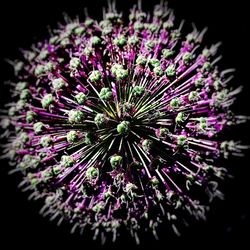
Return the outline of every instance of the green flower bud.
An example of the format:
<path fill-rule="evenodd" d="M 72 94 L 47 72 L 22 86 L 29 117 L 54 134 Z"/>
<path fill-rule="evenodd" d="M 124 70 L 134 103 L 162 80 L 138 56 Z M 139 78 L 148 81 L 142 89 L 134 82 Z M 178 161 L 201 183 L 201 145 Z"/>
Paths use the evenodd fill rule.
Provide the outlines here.
<path fill-rule="evenodd" d="M 134 45 L 138 44 L 139 40 L 137 36 L 134 35 L 134 36 L 129 37 L 128 40 L 128 44 L 133 45 Z"/>
<path fill-rule="evenodd" d="M 90 132 L 86 132 L 84 136 L 84 141 L 87 145 L 91 145 L 95 140 L 95 138 L 94 134 L 93 134 Z"/>
<path fill-rule="evenodd" d="M 126 121 L 122 121 L 121 123 L 117 125 L 117 132 L 120 134 L 127 134 L 129 132 L 130 128 L 130 122 Z"/>
<path fill-rule="evenodd" d="M 181 102 L 179 98 L 175 98 L 171 100 L 170 103 L 170 107 L 173 108 L 178 108 L 180 106 Z"/>
<path fill-rule="evenodd" d="M 142 24 L 140 21 L 136 21 L 134 24 L 134 27 L 135 31 L 139 32 L 140 31 L 144 28 L 143 22 Z"/>
<path fill-rule="evenodd" d="M 203 73 L 209 72 L 212 68 L 212 66 L 210 62 L 205 62 L 201 70 Z"/>
<path fill-rule="evenodd" d="M 62 78 L 56 78 L 58 79 L 54 79 L 52 82 L 52 85 L 55 90 L 57 91 L 61 90 L 66 87 L 67 84 L 66 83 Z"/>
<path fill-rule="evenodd" d="M 78 58 L 73 58 L 71 59 L 69 65 L 70 63 L 69 67 L 71 70 L 75 70 L 79 68 L 80 68 L 81 64 L 81 60 Z"/>
<path fill-rule="evenodd" d="M 113 95 L 112 96 L 112 91 L 108 88 L 102 88 L 99 95 L 102 100 L 107 101 L 111 99 Z"/>
<path fill-rule="evenodd" d="M 150 181 L 153 187 L 154 186 L 155 187 L 159 185 L 159 181 L 157 177 L 155 176 L 153 176 L 150 180 Z"/>
<path fill-rule="evenodd" d="M 52 62 L 48 62 L 44 67 L 45 71 L 47 72 L 51 72 L 55 70 L 56 68 L 56 67 Z"/>
<path fill-rule="evenodd" d="M 78 104 L 83 105 L 87 99 L 87 97 L 83 92 L 79 92 L 75 97 L 76 100 Z"/>
<path fill-rule="evenodd" d="M 149 152 L 152 147 L 153 143 L 153 141 L 149 139 L 145 139 L 144 141 L 143 139 L 142 146 L 143 150 L 147 152 Z"/>
<path fill-rule="evenodd" d="M 40 60 L 44 60 L 48 57 L 49 53 L 48 50 L 44 50 L 46 49 L 42 50 L 38 56 L 38 57 Z"/>
<path fill-rule="evenodd" d="M 179 112 L 181 113 L 178 113 L 175 119 L 176 124 L 180 124 L 184 122 L 186 118 L 185 114 L 183 112 Z"/>
<path fill-rule="evenodd" d="M 161 65 L 159 60 L 155 58 L 151 58 L 149 62 L 153 67 L 157 67 Z"/>
<path fill-rule="evenodd" d="M 20 99 L 25 100 L 29 99 L 31 96 L 30 90 L 29 89 L 25 89 L 23 90 L 22 90 L 20 95 Z"/>
<path fill-rule="evenodd" d="M 75 35 L 80 36 L 82 36 L 85 32 L 86 28 L 85 30 L 85 27 L 80 26 L 82 27 L 77 27 L 74 31 Z"/>
<path fill-rule="evenodd" d="M 188 100 L 190 101 L 194 101 L 198 100 L 199 96 L 198 92 L 194 91 L 191 91 L 188 96 Z"/>
<path fill-rule="evenodd" d="M 112 156 L 110 159 L 110 163 L 112 167 L 113 168 L 117 168 L 120 164 L 121 166 L 122 158 L 122 157 L 118 155 L 114 155 L 116 156 Z"/>
<path fill-rule="evenodd" d="M 14 66 L 14 70 L 15 72 L 19 72 L 24 69 L 25 65 L 24 63 L 20 61 L 21 62 L 17 62 Z"/>
<path fill-rule="evenodd" d="M 173 56 L 174 53 L 175 52 L 169 49 L 163 49 L 162 52 L 164 58 L 167 59 L 168 59 L 172 56 Z"/>
<path fill-rule="evenodd" d="M 27 123 L 31 123 L 37 115 L 35 112 L 31 111 L 27 111 L 26 116 L 26 121 Z"/>
<path fill-rule="evenodd" d="M 38 77 L 45 73 L 45 67 L 42 65 L 37 65 L 35 69 L 34 74 Z"/>
<path fill-rule="evenodd" d="M 95 36 L 91 37 L 91 45 L 94 47 L 101 44 L 101 39 L 99 37 Z"/>
<path fill-rule="evenodd" d="M 63 167 L 64 166 L 67 168 L 72 167 L 74 165 L 75 161 L 73 157 L 72 156 L 64 155 L 61 157 L 61 159 L 60 163 Z"/>
<path fill-rule="evenodd" d="M 95 212 L 98 213 L 102 210 L 104 209 L 104 203 L 103 202 L 99 202 L 91 209 Z"/>
<path fill-rule="evenodd" d="M 40 134 L 43 130 L 45 127 L 45 125 L 41 122 L 36 122 L 38 123 L 34 123 L 33 127 L 35 134 Z"/>
<path fill-rule="evenodd" d="M 86 172 L 86 178 L 90 181 L 97 179 L 99 176 L 99 169 L 92 166 L 93 167 L 89 167 Z"/>
<path fill-rule="evenodd" d="M 15 107 L 10 107 L 8 111 L 8 115 L 10 116 L 14 116 L 15 115 L 17 110 L 16 109 Z"/>
<path fill-rule="evenodd" d="M 20 134 L 19 138 L 22 143 L 26 143 L 30 140 L 29 135 L 25 132 L 24 132 Z"/>
<path fill-rule="evenodd" d="M 74 130 L 70 131 L 69 131 L 66 136 L 67 140 L 67 142 L 72 143 L 73 143 L 77 142 L 78 138 L 78 134 L 77 131 L 72 131 Z"/>
<path fill-rule="evenodd" d="M 157 76 L 162 76 L 163 75 L 163 71 L 161 67 L 162 66 L 158 66 L 154 68 L 153 71 Z"/>
<path fill-rule="evenodd" d="M 43 136 L 42 138 L 41 136 L 40 143 L 44 148 L 50 147 L 48 146 L 51 146 L 52 142 L 53 142 L 51 137 L 49 136 Z"/>
<path fill-rule="evenodd" d="M 107 120 L 105 115 L 100 113 L 99 113 L 95 116 L 94 121 L 97 126 L 98 127 L 99 127 L 103 126 L 106 122 Z"/>
<path fill-rule="evenodd" d="M 68 119 L 69 123 L 73 124 L 82 123 L 83 123 L 85 118 L 85 114 L 81 111 L 76 109 L 73 109 L 69 111 L 68 115 Z"/>
<path fill-rule="evenodd" d="M 126 39 L 124 35 L 120 35 L 114 39 L 114 44 L 118 46 L 118 47 L 122 47 L 126 45 Z"/>
<path fill-rule="evenodd" d="M 18 82 L 16 85 L 15 89 L 18 91 L 21 91 L 27 88 L 28 88 L 28 82 Z"/>
<path fill-rule="evenodd" d="M 171 29 L 174 25 L 173 21 L 171 20 L 169 20 L 163 23 L 163 28 L 166 29 Z"/>
<path fill-rule="evenodd" d="M 101 80 L 101 74 L 99 70 L 95 70 L 94 72 L 93 70 L 89 76 L 89 81 L 92 82 L 96 82 L 100 80 Z"/>
<path fill-rule="evenodd" d="M 85 20 L 85 25 L 88 27 L 92 26 L 94 24 L 94 20 L 90 18 L 89 18 Z"/>
<path fill-rule="evenodd" d="M 167 73 L 165 74 L 169 77 L 171 77 L 175 76 L 176 72 L 175 65 L 173 64 L 169 66 L 168 66 L 165 72 Z"/>
<path fill-rule="evenodd" d="M 182 59 L 184 64 L 188 64 L 193 58 L 193 56 L 190 52 L 186 52 L 182 57 Z"/>
<path fill-rule="evenodd" d="M 143 55 L 139 55 L 136 60 L 136 64 L 139 65 L 145 65 L 147 62 L 147 58 Z"/>
<path fill-rule="evenodd" d="M 133 91 L 133 95 L 136 97 L 141 97 L 145 92 L 145 88 L 142 86 L 138 86 L 138 85 L 134 87 L 132 91 Z"/>
<path fill-rule="evenodd" d="M 41 103 L 43 108 L 48 109 L 50 105 L 54 102 L 54 98 L 52 94 L 47 94 L 42 98 Z"/>
<path fill-rule="evenodd" d="M 187 137 L 184 135 L 179 135 L 177 138 L 177 145 L 180 146 L 185 146 L 183 145 L 187 144 Z"/>
<path fill-rule="evenodd" d="M 151 41 L 149 40 L 145 42 L 145 47 L 149 50 L 153 50 L 156 44 L 155 45 L 155 41 Z"/>

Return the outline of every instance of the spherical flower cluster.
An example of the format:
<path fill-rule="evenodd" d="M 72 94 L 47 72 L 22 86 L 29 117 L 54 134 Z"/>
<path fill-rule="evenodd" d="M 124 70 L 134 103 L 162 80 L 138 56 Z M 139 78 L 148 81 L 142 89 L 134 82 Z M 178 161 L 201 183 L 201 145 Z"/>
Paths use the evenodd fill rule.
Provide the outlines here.
<path fill-rule="evenodd" d="M 163 221 L 179 235 L 178 226 L 183 221 L 187 222 L 189 217 L 204 218 L 210 202 L 216 197 L 223 197 L 217 186 L 227 174 L 227 170 L 221 161 L 231 154 L 238 155 L 244 147 L 231 140 L 223 140 L 221 135 L 225 128 L 245 121 L 245 117 L 231 114 L 230 107 L 241 88 L 233 89 L 228 86 L 231 70 L 219 71 L 216 65 L 218 59 L 216 55 L 219 43 L 206 48 L 202 42 L 204 31 L 200 32 L 195 28 L 189 33 L 182 32 L 183 24 L 175 25 L 173 12 L 164 4 L 156 5 L 152 14 L 146 14 L 139 5 L 131 9 L 128 22 L 111 4 L 104 14 L 104 19 L 100 21 L 94 20 L 87 16 L 86 21 L 72 20 L 54 30 L 49 38 L 37 43 L 30 51 L 23 51 L 22 59 L 14 63 L 15 79 L 11 83 L 11 102 L 7 104 L 8 113 L 4 115 L 1 123 L 7 142 L 4 146 L 4 152 L 17 171 L 21 172 L 23 177 L 20 186 L 31 193 L 31 198 L 44 200 L 42 212 L 60 223 L 65 220 L 72 224 L 72 231 L 87 229 L 92 230 L 95 238 L 100 238 L 104 242 L 109 234 L 115 240 L 121 226 L 127 228 L 138 244 L 140 233 L 145 230 L 150 230 L 157 237 L 157 226 Z"/>

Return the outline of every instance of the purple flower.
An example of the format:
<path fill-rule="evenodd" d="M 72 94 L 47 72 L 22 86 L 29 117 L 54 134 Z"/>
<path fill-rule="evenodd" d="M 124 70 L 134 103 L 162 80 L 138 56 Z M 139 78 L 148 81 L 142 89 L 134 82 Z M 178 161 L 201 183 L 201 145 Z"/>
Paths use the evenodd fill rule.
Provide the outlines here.
<path fill-rule="evenodd" d="M 173 12 L 164 4 L 156 5 L 152 15 L 146 14 L 138 5 L 131 10 L 128 23 L 111 5 L 105 12 L 104 20 L 96 21 L 87 16 L 85 21 L 72 20 L 54 30 L 49 38 L 39 43 L 29 51 L 24 51 L 21 59 L 14 64 L 16 81 L 11 84 L 11 100 L 1 122 L 5 137 L 4 154 L 23 176 L 21 187 L 31 193 L 31 198 L 44 200 L 42 212 L 60 223 L 65 220 L 72 224 L 72 231 L 86 229 L 94 231 L 94 239 L 99 237 L 104 242 L 110 233 L 114 242 L 121 227 L 126 227 L 138 244 L 141 231 L 150 230 L 157 238 L 157 226 L 163 221 L 179 235 L 178 226 L 191 217 L 204 220 L 211 201 L 216 197 L 222 198 L 223 194 L 219 191 L 219 183 L 228 175 L 227 170 L 221 161 L 232 155 L 242 155 L 241 151 L 247 147 L 227 138 L 222 141 L 222 132 L 229 126 L 245 122 L 247 117 L 232 114 L 230 108 L 241 88 L 231 89 L 228 85 L 232 70 L 220 71 L 216 65 L 220 57 L 216 56 L 219 44 L 206 47 L 202 42 L 205 31 L 200 32 L 195 28 L 188 34 L 182 33 L 183 24 L 175 25 Z"/>

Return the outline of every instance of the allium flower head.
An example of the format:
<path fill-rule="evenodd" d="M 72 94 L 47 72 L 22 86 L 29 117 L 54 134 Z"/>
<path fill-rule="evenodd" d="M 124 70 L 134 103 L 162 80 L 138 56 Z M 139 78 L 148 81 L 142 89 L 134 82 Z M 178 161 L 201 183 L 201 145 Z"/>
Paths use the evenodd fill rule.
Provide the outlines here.
<path fill-rule="evenodd" d="M 29 197 L 45 201 L 41 212 L 60 223 L 65 220 L 72 224 L 72 231 L 87 229 L 93 231 L 94 238 L 99 238 L 104 242 L 107 236 L 111 235 L 114 241 L 122 226 L 126 228 L 139 244 L 140 233 L 145 230 L 152 231 L 157 238 L 157 226 L 163 221 L 179 235 L 178 227 L 184 220 L 187 225 L 189 218 L 204 219 L 210 203 L 215 197 L 224 197 L 218 188 L 220 182 L 227 174 L 223 159 L 228 158 L 229 154 L 240 155 L 244 146 L 228 138 L 223 139 L 222 133 L 226 127 L 244 122 L 247 117 L 233 115 L 229 108 L 242 88 L 231 89 L 228 84 L 231 78 L 231 70 L 220 71 L 216 65 L 218 44 L 206 47 L 202 42 L 205 30 L 199 32 L 195 27 L 187 34 L 182 32 L 183 24 L 176 23 L 172 10 L 164 3 L 154 7 L 153 13 L 148 14 L 143 11 L 140 4 L 132 8 L 128 20 L 111 4 L 104 13 L 103 20 L 94 20 L 87 16 L 85 20 L 67 20 L 66 24 L 60 25 L 43 41 L 39 42 L 29 51 L 23 51 L 22 58 L 14 63 L 15 80 L 11 81 L 11 102 L 7 104 L 8 110 L 3 117 L 2 124 L 7 142 L 4 146 L 4 152 L 17 172 L 21 172 L 23 177 L 21 187 L 32 194 Z"/>

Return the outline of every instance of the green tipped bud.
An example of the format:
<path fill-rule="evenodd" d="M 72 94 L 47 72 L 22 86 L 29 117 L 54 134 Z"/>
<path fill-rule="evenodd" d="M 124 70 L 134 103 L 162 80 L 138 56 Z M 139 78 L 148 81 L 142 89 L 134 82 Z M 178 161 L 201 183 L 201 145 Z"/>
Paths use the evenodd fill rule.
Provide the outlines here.
<path fill-rule="evenodd" d="M 145 92 L 145 88 L 142 86 L 135 86 L 133 89 L 133 95 L 136 97 L 141 97 Z"/>
<path fill-rule="evenodd" d="M 127 121 L 122 121 L 121 123 L 117 125 L 117 132 L 120 134 L 127 134 L 130 130 L 130 123 Z"/>
<path fill-rule="evenodd" d="M 140 21 L 136 21 L 134 24 L 134 27 L 135 31 L 139 32 L 140 31 L 144 28 L 143 22 L 142 24 Z"/>
<path fill-rule="evenodd" d="M 201 70 L 203 73 L 209 72 L 212 68 L 212 66 L 210 62 L 205 62 Z"/>
<path fill-rule="evenodd" d="M 95 124 L 99 127 L 103 126 L 106 122 L 107 120 L 105 115 L 100 113 L 99 113 L 95 116 L 94 120 Z"/>
<path fill-rule="evenodd" d="M 101 39 L 97 36 L 93 36 L 91 39 L 91 45 L 94 46 L 92 47 L 97 46 L 101 44 Z"/>
<path fill-rule="evenodd" d="M 21 133 L 19 138 L 22 143 L 26 143 L 30 140 L 29 136 L 26 132 L 22 132 L 24 133 Z"/>
<path fill-rule="evenodd" d="M 128 192 L 132 192 L 132 191 L 137 189 L 137 186 L 135 184 L 131 183 L 127 183 L 125 188 L 125 192 L 130 193 Z"/>
<path fill-rule="evenodd" d="M 42 50 L 39 55 L 38 58 L 41 60 L 45 60 L 47 58 L 49 54 L 48 50 Z"/>
<path fill-rule="evenodd" d="M 45 126 L 42 122 L 38 122 L 34 124 L 33 127 L 35 134 L 40 134 L 43 130 L 45 127 Z"/>
<path fill-rule="evenodd" d="M 154 186 L 155 187 L 159 185 L 159 181 L 157 177 L 155 176 L 153 176 L 150 180 L 150 181 L 153 187 Z"/>
<path fill-rule="evenodd" d="M 76 100 L 78 104 L 83 105 L 87 99 L 87 97 L 83 92 L 79 92 L 75 97 Z"/>
<path fill-rule="evenodd" d="M 90 27 L 94 24 L 94 20 L 90 18 L 87 18 L 85 21 L 85 25 L 88 27 Z"/>
<path fill-rule="evenodd" d="M 147 152 L 149 152 L 151 150 L 153 143 L 153 141 L 149 139 L 145 139 L 144 141 L 143 139 L 142 146 L 143 150 Z"/>
<path fill-rule="evenodd" d="M 122 47 L 126 45 L 126 39 L 124 35 L 120 35 L 114 39 L 114 44 L 118 46 L 118 47 Z"/>
<path fill-rule="evenodd" d="M 52 142 L 53 142 L 51 137 L 49 136 L 43 136 L 40 140 L 40 144 L 45 148 L 49 147 L 50 145 L 51 147 Z"/>
<path fill-rule="evenodd" d="M 31 111 L 27 111 L 26 116 L 26 121 L 27 123 L 31 123 L 33 121 L 37 115 L 35 112 Z"/>
<path fill-rule="evenodd" d="M 145 47 L 149 50 L 153 50 L 156 44 L 155 45 L 155 41 L 149 41 L 149 40 L 145 42 Z"/>
<path fill-rule="evenodd" d="M 8 115 L 10 116 L 14 116 L 15 115 L 17 110 L 16 109 L 15 107 L 10 107 L 8 111 Z"/>
<path fill-rule="evenodd" d="M 69 131 L 66 136 L 67 140 L 67 142 L 72 143 L 73 143 L 77 142 L 78 138 L 78 134 L 77 131 L 71 130 L 73 131 Z"/>
<path fill-rule="evenodd" d="M 193 58 L 193 56 L 190 52 L 186 52 L 182 57 L 182 59 L 184 64 L 188 64 Z"/>
<path fill-rule="evenodd" d="M 163 71 L 161 67 L 162 66 L 158 66 L 154 68 L 153 71 L 157 76 L 162 76 L 163 75 Z"/>
<path fill-rule="evenodd" d="M 163 28 L 166 29 L 171 29 L 174 25 L 173 21 L 171 20 L 169 20 L 163 23 Z"/>
<path fill-rule="evenodd" d="M 20 95 L 20 99 L 25 100 L 29 99 L 31 96 L 30 90 L 29 89 L 25 89 L 23 90 L 22 90 Z"/>
<path fill-rule="evenodd" d="M 178 108 L 180 106 L 181 102 L 179 98 L 175 98 L 171 100 L 170 103 L 170 107 L 173 108 Z"/>
<path fill-rule="evenodd" d="M 16 85 L 15 89 L 18 91 L 21 91 L 27 88 L 28 88 L 28 82 L 18 82 Z"/>
<path fill-rule="evenodd" d="M 158 59 L 154 58 L 152 58 L 152 60 L 151 58 L 149 62 L 153 67 L 157 67 L 161 65 L 160 61 Z"/>
<path fill-rule="evenodd" d="M 46 67 L 44 67 L 46 72 L 51 72 L 55 70 L 56 68 L 56 67 L 52 62 L 48 62 L 45 66 Z"/>
<path fill-rule="evenodd" d="M 41 99 L 42 107 L 47 109 L 47 107 L 48 109 L 50 105 L 54 102 L 54 98 L 52 94 L 46 94 L 42 99 L 42 101 Z"/>
<path fill-rule="evenodd" d="M 52 85 L 54 89 L 54 90 L 58 91 L 61 90 L 66 87 L 67 84 L 66 83 L 62 78 L 56 78 L 58 79 L 54 79 L 52 82 Z"/>
<path fill-rule="evenodd" d="M 177 145 L 180 146 L 185 146 L 183 145 L 187 144 L 187 139 L 188 141 L 187 136 L 183 135 L 179 135 L 177 138 Z"/>
<path fill-rule="evenodd" d="M 179 112 L 181 113 L 178 113 L 175 119 L 175 122 L 178 124 L 180 124 L 184 122 L 186 118 L 185 114 L 183 112 Z"/>
<path fill-rule="evenodd" d="M 34 74 L 38 77 L 45 73 L 45 67 L 42 65 L 37 65 L 35 69 Z"/>
<path fill-rule="evenodd" d="M 147 62 L 147 58 L 143 55 L 139 55 L 136 60 L 136 64 L 139 65 L 145 65 Z"/>
<path fill-rule="evenodd" d="M 199 99 L 199 95 L 198 92 L 194 91 L 191 91 L 188 96 L 188 100 L 191 101 L 195 101 Z"/>
<path fill-rule="evenodd" d="M 169 49 L 163 49 L 162 52 L 164 58 L 167 59 L 168 59 L 172 56 L 173 56 L 174 53 L 175 52 Z"/>
<path fill-rule="evenodd" d="M 120 164 L 121 166 L 122 158 L 122 157 L 118 155 L 114 155 L 116 156 L 112 156 L 110 159 L 110 163 L 112 167 L 113 168 L 117 168 Z"/>
<path fill-rule="evenodd" d="M 175 65 L 173 64 L 169 66 L 168 66 L 165 72 L 167 73 L 165 74 L 169 77 L 171 77 L 175 76 L 176 72 Z"/>
<path fill-rule="evenodd" d="M 89 167 L 86 172 L 86 177 L 89 181 L 97 179 L 99 176 L 99 169 L 94 167 Z"/>
<path fill-rule="evenodd" d="M 86 132 L 84 136 L 84 142 L 88 145 L 90 145 L 94 143 L 95 139 L 95 138 L 94 134 L 90 132 Z"/>
<path fill-rule="evenodd" d="M 134 45 L 138 44 L 139 40 L 137 36 L 132 36 L 128 38 L 128 44 L 133 45 Z"/>
<path fill-rule="evenodd" d="M 69 67 L 71 70 L 75 70 L 79 68 L 80 68 L 81 64 L 81 60 L 78 58 L 73 58 L 71 59 L 69 65 L 70 63 Z"/>
<path fill-rule="evenodd" d="M 77 27 L 74 31 L 75 35 L 80 36 L 82 36 L 84 33 L 86 29 L 84 28 L 86 27 Z"/>
<path fill-rule="evenodd" d="M 107 101 L 111 99 L 113 95 L 112 96 L 112 91 L 108 88 L 102 88 L 99 95 L 100 97 L 103 101 Z"/>
<path fill-rule="evenodd" d="M 65 155 L 64 154 L 61 158 L 60 164 L 63 166 L 67 167 L 65 168 L 72 167 L 74 165 L 75 161 L 73 157 L 71 156 Z"/>
<path fill-rule="evenodd" d="M 85 118 L 85 114 L 82 111 L 75 109 L 71 110 L 70 110 L 68 114 L 68 119 L 69 123 L 73 124 L 82 123 L 83 123 Z"/>
<path fill-rule="evenodd" d="M 89 76 L 90 83 L 91 82 L 96 82 L 100 80 L 101 80 L 101 74 L 99 70 L 95 70 L 94 72 L 93 70 Z"/>

